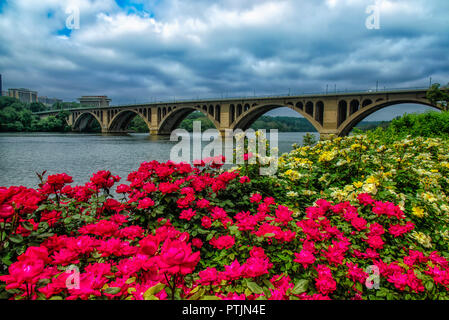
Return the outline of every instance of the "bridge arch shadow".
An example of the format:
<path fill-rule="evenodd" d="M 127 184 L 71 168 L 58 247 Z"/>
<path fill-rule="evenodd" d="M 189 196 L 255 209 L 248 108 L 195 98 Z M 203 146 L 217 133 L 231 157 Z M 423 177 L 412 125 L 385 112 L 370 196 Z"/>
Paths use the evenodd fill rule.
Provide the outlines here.
<path fill-rule="evenodd" d="M 72 130 L 76 132 L 89 132 L 94 131 L 96 130 L 92 130 L 96 127 L 101 130 L 101 119 L 95 114 L 91 112 L 87 111 L 88 112 L 83 112 L 78 115 L 77 116 L 74 120 L 72 127 Z M 96 124 L 97 126 L 94 125 Z"/>
<path fill-rule="evenodd" d="M 174 109 L 161 118 L 158 127 L 158 134 L 164 135 L 171 134 L 172 131 L 179 127 L 182 121 L 190 114 L 196 111 L 198 111 L 205 115 L 214 125 L 217 130 L 220 128 L 220 122 L 219 124 L 221 108 L 219 105 L 215 106 L 210 105 L 207 109 L 202 106 L 198 105 L 199 106 L 181 106 Z"/>
<path fill-rule="evenodd" d="M 238 129 L 246 130 L 258 119 L 263 115 L 268 112 L 275 109 L 282 108 L 288 108 L 295 111 L 303 117 L 315 128 L 317 132 L 321 132 L 324 113 L 324 104 L 322 101 L 318 101 L 314 106 L 310 101 L 306 103 L 298 102 L 295 104 L 277 104 L 255 105 L 251 106 L 248 110 L 240 115 L 236 114 L 235 116 L 231 114 L 230 119 L 236 119 L 231 123 L 231 127 L 233 130 Z M 307 104 L 309 108 L 303 108 Z M 315 113 L 313 111 L 315 107 Z"/>
<path fill-rule="evenodd" d="M 423 99 L 416 100 L 412 99 L 408 100 L 404 99 L 398 100 L 382 101 L 384 100 L 380 99 L 375 102 L 369 101 L 372 104 L 368 104 L 367 101 L 363 101 L 360 109 L 354 110 L 356 112 L 350 113 L 349 117 L 340 123 L 338 128 L 339 132 L 339 136 L 344 136 L 348 135 L 357 124 L 375 112 L 388 107 L 395 106 L 403 104 L 411 104 L 420 105 L 424 106 L 431 107 L 437 110 L 441 110 L 440 107 L 432 104 L 428 101 Z"/>
<path fill-rule="evenodd" d="M 121 111 L 114 115 L 110 121 L 108 128 L 108 132 L 115 133 L 123 133 L 127 132 L 127 129 L 132 120 L 137 116 L 143 120 L 147 126 L 149 133 L 150 131 L 150 123 L 145 115 L 133 109 L 126 109 Z"/>

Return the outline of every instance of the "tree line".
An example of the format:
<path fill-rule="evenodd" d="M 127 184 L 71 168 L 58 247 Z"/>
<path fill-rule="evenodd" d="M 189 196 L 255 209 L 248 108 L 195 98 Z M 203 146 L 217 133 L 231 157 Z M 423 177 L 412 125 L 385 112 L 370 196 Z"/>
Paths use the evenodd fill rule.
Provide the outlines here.
<path fill-rule="evenodd" d="M 24 103 L 13 97 L 2 96 L 0 99 L 0 132 L 66 132 L 71 130 L 70 126 L 68 126 L 65 119 L 68 116 L 68 112 L 62 109 L 73 107 L 71 103 L 56 103 L 50 108 L 46 107 L 44 104 L 36 102 L 32 103 Z M 55 116 L 50 116 L 43 119 L 32 113 L 37 112 L 50 110 L 54 108 L 61 111 Z"/>

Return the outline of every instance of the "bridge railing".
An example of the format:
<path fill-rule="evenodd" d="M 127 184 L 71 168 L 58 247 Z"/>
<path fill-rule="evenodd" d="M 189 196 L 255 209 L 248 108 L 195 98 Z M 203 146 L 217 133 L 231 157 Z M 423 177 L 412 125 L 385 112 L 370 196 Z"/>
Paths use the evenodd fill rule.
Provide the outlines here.
<path fill-rule="evenodd" d="M 151 105 L 194 102 L 206 102 L 227 101 L 251 99 L 257 99 L 295 97 L 307 97 L 328 96 L 343 95 L 366 94 L 386 93 L 387 92 L 396 93 L 412 91 L 426 90 L 430 87 L 419 87 L 397 88 L 385 88 L 374 88 L 362 90 L 333 90 L 309 92 L 302 92 L 294 91 L 287 93 L 280 93 L 260 95 L 242 95 L 230 96 L 227 94 L 222 95 L 219 97 L 200 98 L 199 95 L 196 99 L 188 98 L 178 98 L 163 100 L 156 100 L 139 102 L 135 101 L 129 103 L 111 104 L 105 107 L 93 107 L 96 109 L 107 109 L 111 107 L 131 107 L 136 106 Z M 38 112 L 34 114 L 42 114 L 55 113 L 64 110 L 86 110 L 94 108 L 89 106 L 72 109 L 50 110 L 46 111 Z"/>
<path fill-rule="evenodd" d="M 350 94 L 370 93 L 393 92 L 426 90 L 430 88 L 426 87 L 410 87 L 408 88 L 380 88 L 376 89 L 354 90 L 330 90 L 326 91 L 304 92 L 277 93 L 273 94 L 257 95 L 241 95 L 231 96 L 227 94 L 220 96 L 211 97 L 183 98 L 177 98 L 170 100 L 154 100 L 150 102 L 147 101 L 139 102 L 134 101 L 129 103 L 112 104 L 109 106 L 134 106 L 148 104 L 166 104 L 182 102 L 195 102 L 220 101 L 246 99 L 280 98 L 289 97 L 326 96 L 331 96 L 345 94 L 352 95 Z"/>

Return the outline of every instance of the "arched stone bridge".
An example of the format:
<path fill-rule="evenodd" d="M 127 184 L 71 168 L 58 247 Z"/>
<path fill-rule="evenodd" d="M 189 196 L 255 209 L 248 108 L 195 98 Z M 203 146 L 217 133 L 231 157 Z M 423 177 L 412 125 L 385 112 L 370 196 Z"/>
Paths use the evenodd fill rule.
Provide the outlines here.
<path fill-rule="evenodd" d="M 210 119 L 217 129 L 222 132 L 226 129 L 246 129 L 263 114 L 273 109 L 281 107 L 288 107 L 299 113 L 313 125 L 323 138 L 333 134 L 340 136 L 347 135 L 355 125 L 372 113 L 383 108 L 397 104 L 410 103 L 419 104 L 441 109 L 441 105 L 433 105 L 426 97 L 426 89 L 390 91 L 326 94 L 295 96 L 219 99 L 215 100 L 180 101 L 171 103 L 155 103 L 98 107 L 66 110 L 70 112 L 67 121 L 74 131 L 81 131 L 96 121 L 100 124 L 103 133 L 125 133 L 131 120 L 136 116 L 141 117 L 147 125 L 150 134 L 163 135 L 170 134 L 181 122 L 187 115 L 194 111 L 200 111 Z M 56 114 L 57 111 L 37 113 L 42 117 Z"/>

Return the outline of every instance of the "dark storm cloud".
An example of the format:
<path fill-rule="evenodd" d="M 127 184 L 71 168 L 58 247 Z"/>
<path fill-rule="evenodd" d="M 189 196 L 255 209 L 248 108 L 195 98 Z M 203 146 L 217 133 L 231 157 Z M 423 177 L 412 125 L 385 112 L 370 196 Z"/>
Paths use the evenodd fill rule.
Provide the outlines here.
<path fill-rule="evenodd" d="M 449 82 L 449 23 L 447 16 L 449 5 L 447 0 L 381 0 L 377 2 L 381 9 L 379 30 L 368 30 L 365 26 L 367 6 L 376 2 L 369 0 L 273 1 L 201 0 L 141 1 L 137 0 L 105 1 L 76 0 L 63 2 L 55 0 L 18 0 L 4 4 L 0 13 L 0 71 L 3 75 L 4 87 L 28 87 L 39 91 L 40 95 L 55 96 L 70 100 L 86 94 L 107 94 L 117 103 L 183 98 L 281 93 L 295 93 L 324 91 L 328 87 L 342 90 L 374 88 L 378 80 L 380 87 L 426 86 L 432 75 L 434 81 Z M 69 30 L 64 26 L 68 15 L 65 10 L 69 5 L 80 9 L 80 30 Z"/>

